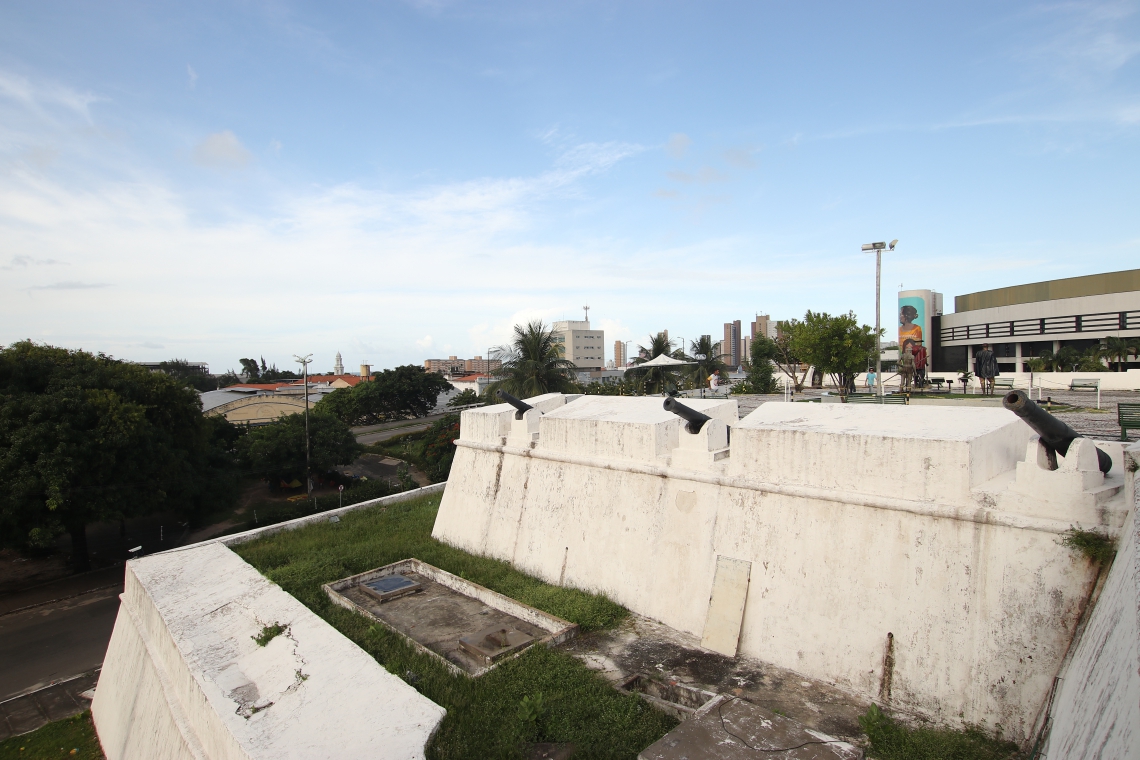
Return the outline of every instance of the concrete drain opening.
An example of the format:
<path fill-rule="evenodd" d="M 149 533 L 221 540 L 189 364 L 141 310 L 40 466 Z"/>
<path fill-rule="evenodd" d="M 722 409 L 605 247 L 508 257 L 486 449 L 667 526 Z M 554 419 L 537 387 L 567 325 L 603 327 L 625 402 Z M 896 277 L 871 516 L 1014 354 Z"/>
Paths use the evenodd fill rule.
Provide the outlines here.
<path fill-rule="evenodd" d="M 413 558 L 323 585 L 324 591 L 334 603 L 359 613 L 405 638 L 418 649 L 443 661 L 454 672 L 470 676 L 479 676 L 506 660 L 518 655 L 534 644 L 556 645 L 577 634 L 578 626 Z"/>
<path fill-rule="evenodd" d="M 639 694 L 642 698 L 664 711 L 683 721 L 698 715 L 703 715 L 725 699 L 722 695 L 672 681 L 666 682 L 654 680 L 643 674 L 636 674 L 623 680 L 619 686 L 622 691 Z"/>

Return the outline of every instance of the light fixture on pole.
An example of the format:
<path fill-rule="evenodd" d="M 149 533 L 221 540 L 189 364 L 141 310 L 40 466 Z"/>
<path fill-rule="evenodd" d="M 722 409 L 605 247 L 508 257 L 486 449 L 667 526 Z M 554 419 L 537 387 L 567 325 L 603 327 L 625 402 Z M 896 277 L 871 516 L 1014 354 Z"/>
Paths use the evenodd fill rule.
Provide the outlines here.
<path fill-rule="evenodd" d="M 309 408 L 309 394 L 307 368 L 311 362 L 312 353 L 302 357 L 294 355 L 295 360 L 302 365 L 303 375 L 303 383 L 305 403 L 306 473 L 306 484 L 307 494 L 311 499 L 312 491 L 311 470 L 310 457 Z"/>
<path fill-rule="evenodd" d="M 884 242 L 877 242 L 862 245 L 862 252 L 874 251 L 876 255 L 876 298 L 875 305 L 876 321 L 875 325 L 876 345 L 876 377 L 877 395 L 883 396 L 883 387 L 881 363 L 881 254 L 884 249 L 893 251 L 899 240 L 895 239 L 888 244 Z"/>

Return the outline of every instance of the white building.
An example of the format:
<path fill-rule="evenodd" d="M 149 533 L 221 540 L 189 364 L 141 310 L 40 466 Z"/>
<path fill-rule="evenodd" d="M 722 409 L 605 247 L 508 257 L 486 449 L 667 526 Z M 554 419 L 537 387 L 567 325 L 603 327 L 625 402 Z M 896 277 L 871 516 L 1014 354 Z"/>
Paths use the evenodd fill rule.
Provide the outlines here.
<path fill-rule="evenodd" d="M 564 358 L 572 361 L 578 369 L 602 370 L 605 366 L 604 345 L 604 330 L 592 329 L 588 320 L 579 321 L 565 320 L 555 322 L 551 325 L 555 340 L 564 346 Z"/>

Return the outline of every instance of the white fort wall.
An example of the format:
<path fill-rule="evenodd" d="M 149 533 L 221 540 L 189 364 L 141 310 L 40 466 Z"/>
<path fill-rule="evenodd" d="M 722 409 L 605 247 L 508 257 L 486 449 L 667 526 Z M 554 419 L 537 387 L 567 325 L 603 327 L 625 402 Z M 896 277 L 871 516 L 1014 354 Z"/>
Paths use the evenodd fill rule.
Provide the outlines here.
<path fill-rule="evenodd" d="M 180 550 L 128 561 L 121 605 L 91 709 L 101 745 L 108 759 L 232 760 L 347 757 L 423 758 L 427 743 L 446 711 L 428 700 L 219 542 L 209 542 Z M 262 648 L 252 639 L 275 622 L 288 628 Z"/>
<path fill-rule="evenodd" d="M 555 395 L 517 422 L 507 405 L 464 412 L 458 449 L 433 536 L 466 550 L 506 560 L 545 580 L 600 592 L 639 613 L 712 641 L 710 599 L 719 556 L 751 563 L 739 628 L 739 652 L 947 722 L 998 722 L 1017 739 L 1030 734 L 1096 575 L 1086 562 L 1058 544 L 1059 535 L 1073 525 L 1119 530 L 1124 518 L 1119 444 L 1112 451 L 1117 466 L 1107 482 L 1086 471 L 1096 453 L 1076 444 L 1058 472 L 1039 470 L 1033 431 L 1005 409 L 787 404 L 771 403 L 736 423 L 735 401 L 688 400 L 684 403 L 715 418 L 695 437 L 654 398 L 584 397 L 565 404 Z M 1032 453 L 1033 472 L 1016 469 Z M 724 422 L 733 422 L 729 447 Z"/>

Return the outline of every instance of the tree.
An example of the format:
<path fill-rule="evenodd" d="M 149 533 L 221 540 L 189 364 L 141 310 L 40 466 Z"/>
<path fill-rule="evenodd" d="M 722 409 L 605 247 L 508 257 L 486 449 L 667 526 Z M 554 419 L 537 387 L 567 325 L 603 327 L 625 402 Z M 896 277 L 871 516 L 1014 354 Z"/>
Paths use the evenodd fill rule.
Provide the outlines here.
<path fill-rule="evenodd" d="M 475 390 L 468 388 L 459 393 L 454 396 L 447 402 L 447 407 L 452 408 L 481 404 L 484 400 L 477 394 Z"/>
<path fill-rule="evenodd" d="M 171 359 L 160 364 L 158 370 L 201 392 L 218 389 L 219 385 L 217 380 L 199 367 L 190 365 L 185 359 Z"/>
<path fill-rule="evenodd" d="M 269 478 L 273 487 L 280 481 L 289 482 L 295 479 L 304 481 L 306 474 L 305 420 L 303 414 L 284 415 L 273 423 L 252 429 L 238 442 L 237 450 L 243 465 L 248 471 Z M 312 469 L 316 472 L 328 472 L 338 465 L 351 464 L 365 449 L 358 442 L 347 424 L 330 414 L 317 412 L 315 407 L 309 417 Z"/>
<path fill-rule="evenodd" d="M 794 391 L 803 391 L 808 369 L 805 368 L 802 375 L 797 378 L 796 374 L 801 364 L 800 358 L 795 354 L 794 345 L 794 336 L 802 325 L 797 319 L 778 322 L 778 336 L 774 341 L 776 348 L 776 365 L 792 382 Z"/>
<path fill-rule="evenodd" d="M 852 385 L 857 374 L 866 370 L 868 363 L 874 356 L 875 338 L 873 327 L 859 325 L 853 312 L 833 317 L 826 313 L 809 311 L 805 315 L 804 321 L 793 330 L 790 350 L 799 358 L 832 377 L 833 383 L 844 392 Z"/>
<path fill-rule="evenodd" d="M 728 368 L 723 360 L 727 355 L 719 353 L 719 344 L 712 341 L 711 336 L 704 335 L 699 340 L 690 342 L 690 359 L 696 363 L 687 369 L 696 387 L 704 387 L 707 383 L 707 378 L 718 370 L 727 375 Z"/>
<path fill-rule="evenodd" d="M 423 459 L 427 466 L 427 475 L 435 482 L 441 482 L 447 480 L 455 455 L 454 441 L 460 436 L 460 416 L 456 414 L 448 414 L 436 421 L 424 434 Z"/>
<path fill-rule="evenodd" d="M 227 438 L 237 432 L 225 422 L 208 421 L 202 414 L 198 393 L 172 377 L 102 355 L 24 342 L 0 350 L 0 481 L 0 543 L 18 546 L 47 545 L 62 531 L 71 535 L 73 569 L 78 572 L 89 568 L 85 526 L 93 522 L 118 520 L 169 509 L 187 515 L 207 505 L 216 506 L 233 496 L 234 475 L 232 459 L 226 454 Z"/>
<path fill-rule="evenodd" d="M 243 369 L 243 375 L 248 379 L 247 382 L 257 382 L 260 378 L 261 374 L 261 370 L 256 360 L 248 358 L 241 358 L 239 361 Z"/>
<path fill-rule="evenodd" d="M 777 356 L 779 350 L 776 342 L 765 336 L 758 336 L 751 342 L 750 355 L 750 364 L 746 383 L 752 393 L 768 394 L 777 392 L 777 385 L 773 375 L 773 363 Z"/>
<path fill-rule="evenodd" d="M 497 349 L 497 358 L 502 359 L 502 365 L 492 373 L 495 379 L 487 389 L 487 395 L 493 399 L 498 389 L 520 398 L 524 398 L 554 392 L 571 392 L 575 389 L 574 372 L 576 368 L 573 362 L 564 358 L 564 347 L 540 319 L 524 325 L 515 325 L 513 340 L 509 345 Z"/>
<path fill-rule="evenodd" d="M 685 360 L 687 358 L 681 349 L 673 350 L 672 341 L 662 332 L 650 336 L 649 346 L 639 346 L 639 357 L 633 360 L 636 366 L 626 372 L 635 377 L 648 393 L 667 393 L 680 385 L 680 377 L 677 369 L 664 366 L 641 368 L 636 367 L 662 355 L 667 355 L 673 358 Z"/>
<path fill-rule="evenodd" d="M 453 387 L 438 373 L 429 373 L 421 366 L 405 365 L 375 373 L 370 381 L 362 382 L 351 388 L 338 389 L 324 397 L 317 405 L 321 411 L 332 415 L 349 425 L 375 424 L 388 420 L 427 416 L 435 409 L 439 394 Z"/>
<path fill-rule="evenodd" d="M 1140 355 L 1140 340 L 1133 338 L 1124 338 L 1116 336 L 1109 336 L 1106 340 L 1103 352 L 1106 359 L 1116 362 L 1116 372 L 1124 371 L 1124 366 L 1130 355 Z"/>

